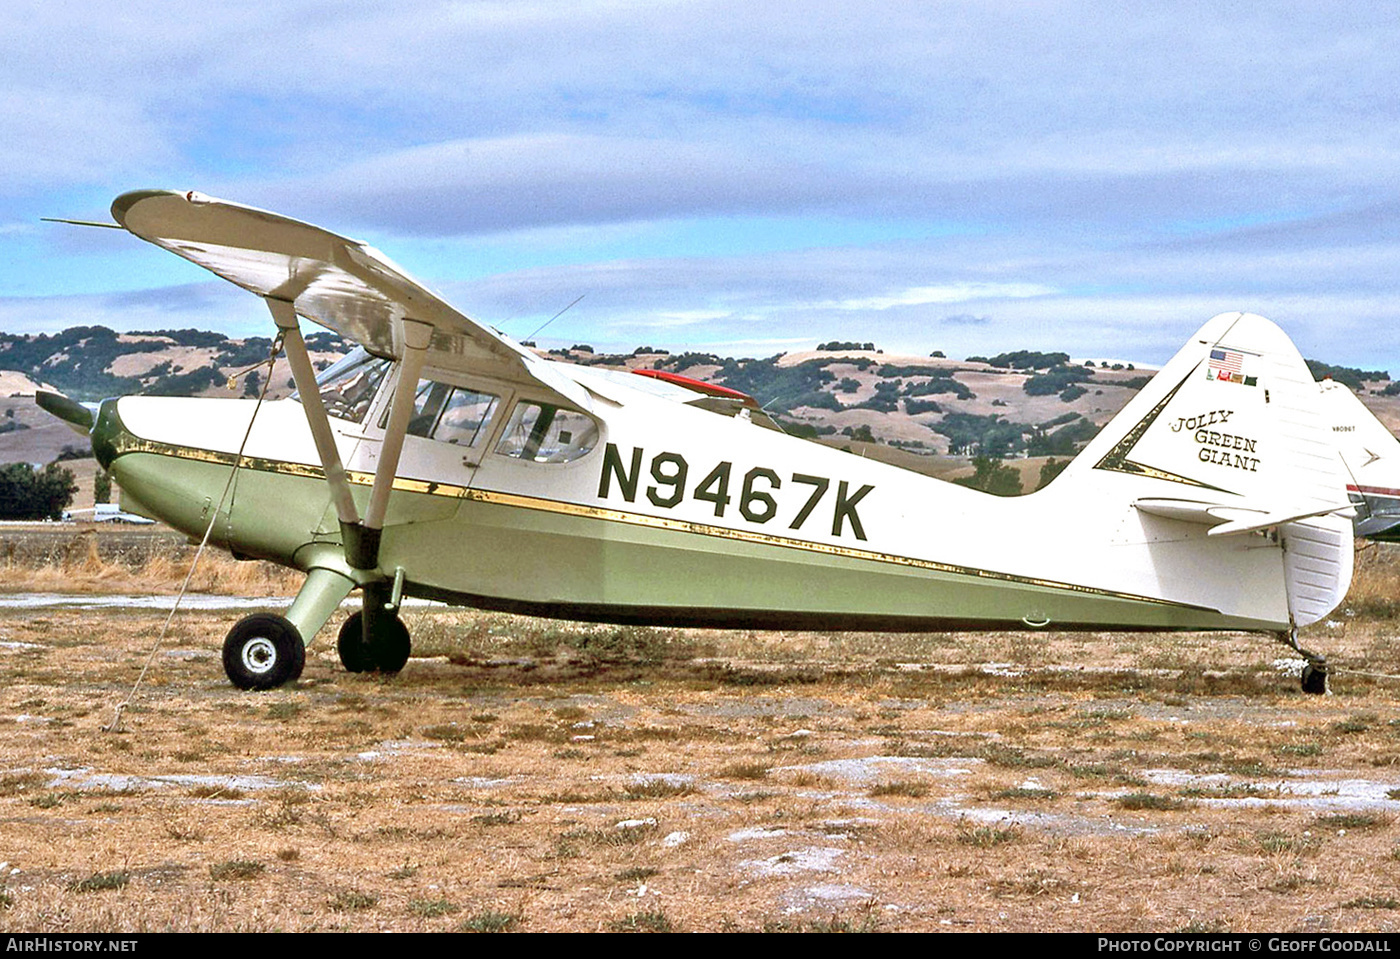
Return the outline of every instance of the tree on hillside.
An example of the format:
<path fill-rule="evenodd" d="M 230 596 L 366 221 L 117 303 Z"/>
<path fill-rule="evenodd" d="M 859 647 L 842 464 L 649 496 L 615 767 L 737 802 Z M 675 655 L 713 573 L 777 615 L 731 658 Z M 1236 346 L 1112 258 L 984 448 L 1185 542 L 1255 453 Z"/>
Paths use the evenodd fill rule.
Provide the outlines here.
<path fill-rule="evenodd" d="M 29 463 L 11 463 L 0 467 L 0 519 L 34 520 L 43 519 L 59 519 L 77 491 L 72 472 L 52 462 L 37 474 Z"/>
<path fill-rule="evenodd" d="M 1070 460 L 1057 460 L 1052 457 L 1043 464 L 1039 476 L 1037 490 L 1044 488 L 1069 465 Z"/>
<path fill-rule="evenodd" d="M 975 472 L 973 476 L 953 480 L 957 484 L 1001 496 L 1016 496 L 1022 494 L 1022 483 L 1019 472 L 1014 468 L 1004 465 L 1000 460 L 980 456 L 973 459 Z"/>

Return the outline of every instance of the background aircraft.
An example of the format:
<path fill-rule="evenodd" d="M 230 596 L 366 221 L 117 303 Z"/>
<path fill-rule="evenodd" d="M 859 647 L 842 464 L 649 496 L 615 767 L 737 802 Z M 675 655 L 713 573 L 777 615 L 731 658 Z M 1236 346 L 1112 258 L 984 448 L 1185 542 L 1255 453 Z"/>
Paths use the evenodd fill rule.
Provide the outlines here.
<path fill-rule="evenodd" d="M 1319 384 L 1323 413 L 1332 431 L 1336 445 L 1349 474 L 1348 491 L 1357 512 L 1355 527 L 1356 535 L 1379 541 L 1400 542 L 1400 442 L 1362 403 L 1347 385 L 1327 379 Z"/>

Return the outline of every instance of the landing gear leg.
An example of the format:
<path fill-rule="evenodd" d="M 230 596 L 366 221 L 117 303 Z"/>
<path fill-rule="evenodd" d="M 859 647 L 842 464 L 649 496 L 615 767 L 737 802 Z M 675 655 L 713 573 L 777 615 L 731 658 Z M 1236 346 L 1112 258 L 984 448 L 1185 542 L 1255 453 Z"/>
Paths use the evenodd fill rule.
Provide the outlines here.
<path fill-rule="evenodd" d="M 1280 634 L 1280 640 L 1300 654 L 1306 661 L 1301 676 L 1301 687 L 1304 693 L 1322 695 L 1327 693 L 1329 672 L 1326 658 L 1302 647 L 1298 644 L 1296 626 L 1288 631 Z"/>
<path fill-rule="evenodd" d="M 287 610 L 286 617 L 310 643 L 354 586 L 354 581 L 340 573 L 326 568 L 311 568 L 291 607 Z"/>

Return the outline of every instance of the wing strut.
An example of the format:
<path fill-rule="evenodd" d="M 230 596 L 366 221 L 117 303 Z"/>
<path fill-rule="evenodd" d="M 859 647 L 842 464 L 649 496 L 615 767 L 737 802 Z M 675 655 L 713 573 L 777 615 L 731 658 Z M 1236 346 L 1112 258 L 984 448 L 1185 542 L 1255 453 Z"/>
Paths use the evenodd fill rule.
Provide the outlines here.
<path fill-rule="evenodd" d="M 269 297 L 264 299 L 283 337 L 283 344 L 309 427 L 312 433 L 342 529 L 359 525 L 359 516 L 329 422 L 303 338 L 300 331 L 294 304 L 288 301 Z"/>
<path fill-rule="evenodd" d="M 363 525 L 368 529 L 377 531 L 382 529 L 389 496 L 392 489 L 407 429 L 413 413 L 418 380 L 433 328 L 430 324 L 404 319 L 403 323 L 404 349 L 387 425 Z"/>
<path fill-rule="evenodd" d="M 346 536 L 346 556 L 351 565 L 362 570 L 378 569 L 379 546 L 389 497 L 392 490 L 408 425 L 414 411 L 418 380 L 433 330 L 430 324 L 404 319 L 402 323 L 404 347 L 385 432 L 363 524 L 352 527 L 341 527 Z M 378 668 L 397 672 L 409 655 L 408 635 L 397 615 L 397 603 L 402 590 L 402 573 L 402 568 L 396 572 L 392 586 L 385 579 L 363 583 L 360 644 Z"/>

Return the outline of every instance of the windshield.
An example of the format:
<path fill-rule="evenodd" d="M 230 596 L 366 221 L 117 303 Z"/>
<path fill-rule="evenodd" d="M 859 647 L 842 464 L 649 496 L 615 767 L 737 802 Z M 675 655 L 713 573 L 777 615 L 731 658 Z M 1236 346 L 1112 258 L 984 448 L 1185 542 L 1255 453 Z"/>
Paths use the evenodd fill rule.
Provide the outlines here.
<path fill-rule="evenodd" d="M 390 360 L 373 356 L 360 346 L 318 374 L 316 379 L 327 415 L 358 423 L 363 421 L 375 394 L 391 365 Z M 295 393 L 292 399 L 300 399 Z"/>

